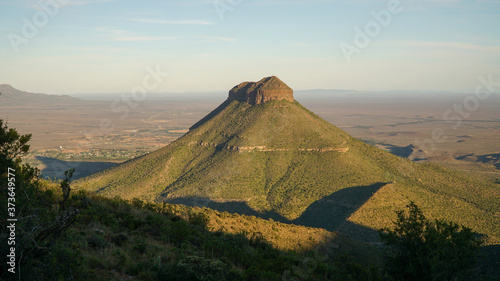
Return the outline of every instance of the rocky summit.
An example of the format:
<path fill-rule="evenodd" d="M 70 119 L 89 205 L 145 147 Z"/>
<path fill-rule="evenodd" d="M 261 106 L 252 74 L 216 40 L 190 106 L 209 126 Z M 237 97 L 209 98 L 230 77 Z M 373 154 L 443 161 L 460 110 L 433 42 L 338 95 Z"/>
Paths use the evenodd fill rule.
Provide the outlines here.
<path fill-rule="evenodd" d="M 229 91 L 229 95 L 228 100 L 232 101 L 233 100 L 243 101 L 249 104 L 254 105 L 261 104 L 271 100 L 283 100 L 294 101 L 293 94 L 293 90 L 287 85 L 275 76 L 273 76 L 264 78 L 257 82 L 244 82 L 234 87 Z"/>

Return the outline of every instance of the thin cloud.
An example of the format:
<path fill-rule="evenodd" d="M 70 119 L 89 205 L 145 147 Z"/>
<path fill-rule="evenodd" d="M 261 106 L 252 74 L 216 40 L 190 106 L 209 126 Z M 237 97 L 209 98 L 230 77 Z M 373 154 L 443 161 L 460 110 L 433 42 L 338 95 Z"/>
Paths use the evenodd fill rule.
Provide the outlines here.
<path fill-rule="evenodd" d="M 236 40 L 230 37 L 208 36 L 152 36 L 135 33 L 124 30 L 107 27 L 97 27 L 99 28 L 94 28 L 99 36 L 108 38 L 108 40 L 122 42 L 130 42 L 153 41 L 180 40 L 202 40 L 208 42 L 231 42 Z"/>
<path fill-rule="evenodd" d="M 100 36 L 107 37 L 110 41 L 127 42 L 153 41 L 162 41 L 178 39 L 180 37 L 160 36 L 147 36 L 129 32 L 129 31 L 111 28 L 105 27 L 100 27 L 96 29 L 99 34 L 100 32 Z"/>
<path fill-rule="evenodd" d="M 146 23 L 157 24 L 178 25 L 213 25 L 214 23 L 209 21 L 197 20 L 169 20 L 149 19 L 144 19 L 136 18 L 134 19 L 128 19 L 131 21 Z"/>
<path fill-rule="evenodd" d="M 65 5 L 72 6 L 77 6 L 93 4 L 98 4 L 102 3 L 115 2 L 119 0 L 81 0 L 77 1 L 73 0 L 69 0 Z"/>
<path fill-rule="evenodd" d="M 162 41 L 178 39 L 180 37 L 170 37 L 152 36 L 125 36 L 121 37 L 116 37 L 112 39 L 112 41 L 123 42 L 132 42 L 151 41 Z"/>
<path fill-rule="evenodd" d="M 118 36 L 120 37 L 116 37 L 112 38 L 112 41 L 125 42 L 131 42 L 152 41 L 156 41 L 177 40 L 188 39 L 190 38 L 201 39 L 206 41 L 215 42 L 217 41 L 228 42 L 234 41 L 236 39 L 224 37 L 199 36 L 193 37 L 175 37 L 153 36 Z"/>
<path fill-rule="evenodd" d="M 331 45 L 329 44 L 322 44 L 306 43 L 292 43 L 288 45 L 294 47 L 326 47 L 331 47 Z"/>

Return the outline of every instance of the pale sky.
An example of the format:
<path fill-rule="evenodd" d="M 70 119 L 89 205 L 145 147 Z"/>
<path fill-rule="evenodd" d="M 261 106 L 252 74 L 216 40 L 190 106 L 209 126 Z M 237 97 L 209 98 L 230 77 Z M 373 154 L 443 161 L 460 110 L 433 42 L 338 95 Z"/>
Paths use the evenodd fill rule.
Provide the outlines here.
<path fill-rule="evenodd" d="M 142 84 L 148 74 L 147 67 L 158 68 L 170 75 L 149 86 L 149 92 L 226 91 L 242 81 L 256 81 L 266 76 L 276 75 L 294 89 L 421 90 L 472 92 L 478 83 L 478 76 L 493 75 L 493 80 L 500 81 L 500 0 L 288 0 L 41 0 L 0 0 L 0 84 L 10 84 L 16 88 L 31 92 L 54 94 L 127 92 Z M 351 52 L 349 60 L 346 55 L 346 49 Z"/>

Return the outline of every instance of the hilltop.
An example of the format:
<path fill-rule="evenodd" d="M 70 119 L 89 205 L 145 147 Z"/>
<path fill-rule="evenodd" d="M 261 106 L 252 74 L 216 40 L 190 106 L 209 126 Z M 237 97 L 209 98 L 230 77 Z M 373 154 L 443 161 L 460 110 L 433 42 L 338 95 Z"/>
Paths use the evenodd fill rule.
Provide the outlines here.
<path fill-rule="evenodd" d="M 500 209 L 494 199 L 500 196 L 498 184 L 482 180 L 432 164 L 417 164 L 376 148 L 354 138 L 303 107 L 289 95 L 281 95 L 288 98 L 273 99 L 273 94 L 289 92 L 285 83 L 271 77 L 253 84 L 249 82 L 238 85 L 230 91 L 228 99 L 217 108 L 191 127 L 188 133 L 169 145 L 158 150 L 78 181 L 77 186 L 110 197 L 119 196 L 127 199 L 140 198 L 149 201 L 179 203 L 259 216 L 286 222 L 334 230 L 365 241 L 377 241 L 376 229 L 391 226 L 394 210 L 401 209 L 411 200 L 420 206 L 429 217 L 451 220 L 469 227 L 478 232 L 487 235 L 490 243 L 500 242 L 500 220 L 497 215 Z M 253 99 L 257 92 L 263 98 Z"/>
<path fill-rule="evenodd" d="M 243 101 L 248 103 L 252 105 L 261 104 L 271 100 L 283 100 L 294 101 L 293 94 L 293 90 L 287 85 L 275 76 L 273 76 L 264 78 L 257 82 L 244 82 L 234 87 L 230 90 L 228 100 L 234 100 Z"/>
<path fill-rule="evenodd" d="M 32 104 L 48 103 L 52 104 L 59 103 L 65 103 L 69 104 L 79 102 L 82 100 L 66 95 L 51 95 L 35 93 L 31 93 L 24 91 L 19 90 L 8 84 L 0 84 L 0 105 L 8 106 L 12 106 Z"/>

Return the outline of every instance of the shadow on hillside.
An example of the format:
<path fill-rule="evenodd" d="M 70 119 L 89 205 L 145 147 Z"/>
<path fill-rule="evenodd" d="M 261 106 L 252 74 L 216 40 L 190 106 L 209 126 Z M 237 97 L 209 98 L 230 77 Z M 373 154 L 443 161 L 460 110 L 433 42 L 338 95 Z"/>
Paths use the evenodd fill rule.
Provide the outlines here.
<path fill-rule="evenodd" d="M 500 245 L 487 245 L 480 248 L 481 250 L 478 263 L 478 270 L 479 274 L 489 276 L 494 276 L 499 279 L 490 279 L 493 280 L 500 280 L 500 270 L 499 272 L 500 266 Z"/>
<path fill-rule="evenodd" d="M 496 169 L 500 170 L 500 153 L 494 153 L 496 154 L 491 154 L 479 155 L 469 154 L 454 158 L 457 160 L 461 160 L 474 162 L 478 162 L 492 165 L 497 168 Z"/>
<path fill-rule="evenodd" d="M 410 158 L 414 152 L 418 151 L 418 148 L 411 144 L 407 146 L 397 146 L 392 144 L 379 142 L 376 142 L 372 140 L 368 139 L 360 139 L 364 142 L 372 146 L 374 146 L 378 148 L 381 148 L 386 151 L 397 156 L 404 158 Z M 415 160 L 420 160 L 418 159 L 412 159 Z"/>
<path fill-rule="evenodd" d="M 41 173 L 43 177 L 62 179 L 64 178 L 64 172 L 69 169 L 74 168 L 75 172 L 72 179 L 75 180 L 87 176 L 114 166 L 119 163 L 113 162 L 95 162 L 73 161 L 65 161 L 53 158 L 47 157 L 36 156 L 36 159 L 42 163 Z"/>
<path fill-rule="evenodd" d="M 383 146 L 383 149 L 397 156 L 404 158 L 408 158 L 418 149 L 413 145 L 411 144 L 407 146 L 398 146 L 386 143 L 380 143 L 381 146 Z"/>
<path fill-rule="evenodd" d="M 377 183 L 369 186 L 361 186 L 346 188 L 333 193 L 332 194 L 314 202 L 308 207 L 301 216 L 294 220 L 290 220 L 273 211 L 262 212 L 258 212 L 253 209 L 245 202 L 216 202 L 205 198 L 195 197 L 185 197 L 166 200 L 167 203 L 180 204 L 191 206 L 205 207 L 223 212 L 235 213 L 259 217 L 265 219 L 272 219 L 276 221 L 306 226 L 310 227 L 323 228 L 330 231 L 337 231 L 345 235 L 367 242 L 377 242 L 379 238 L 377 230 L 367 228 L 348 221 L 348 218 L 362 206 L 376 192 L 387 183 Z"/>
<path fill-rule="evenodd" d="M 180 204 L 188 206 L 205 207 L 222 212 L 234 213 L 246 215 L 259 217 L 265 219 L 271 219 L 282 222 L 287 223 L 291 223 L 293 222 L 283 217 L 279 214 L 273 211 L 261 212 L 256 211 L 249 206 L 246 202 L 241 201 L 219 202 L 213 201 L 209 199 L 205 198 L 197 197 L 182 197 L 166 200 L 164 201 L 171 204 Z"/>
<path fill-rule="evenodd" d="M 339 232 L 341 235 L 353 239 L 347 240 L 337 236 L 330 240 L 315 246 L 319 253 L 327 252 L 337 257 L 340 253 L 348 253 L 355 258 L 355 261 L 366 267 L 372 265 L 383 266 L 382 250 L 384 247 L 380 245 L 379 235 L 377 231 L 349 221 L 349 217 L 358 210 L 379 190 L 387 184 L 381 182 L 368 186 L 360 186 L 348 188 L 335 192 L 311 204 L 301 216 L 294 220 L 289 220 L 274 212 L 259 213 L 254 210 L 245 202 L 229 202 L 221 203 L 198 197 L 172 199 L 166 201 L 169 203 L 211 208 L 220 211 L 249 215 L 267 219 L 271 218 L 276 221 L 312 227 L 317 227 Z M 500 245 L 488 245 L 482 247 L 476 274 L 486 276 L 498 276 L 498 269 L 500 265 Z"/>
<path fill-rule="evenodd" d="M 408 158 L 412 155 L 416 148 L 411 144 L 407 146 L 403 147 L 387 144 L 386 145 L 386 146 L 389 152 L 397 156 L 404 158 Z"/>
<path fill-rule="evenodd" d="M 364 204 L 381 188 L 387 183 L 377 183 L 369 186 L 360 186 L 342 189 L 311 204 L 300 217 L 292 221 L 292 223 L 306 226 L 323 228 L 330 231 L 338 231 L 349 236 L 355 236 L 367 238 L 371 241 L 378 240 L 378 232 L 374 230 L 353 223 L 347 220 L 355 212 Z"/>
<path fill-rule="evenodd" d="M 489 154 L 477 156 L 478 161 L 479 161 L 486 164 L 491 164 L 495 166 L 496 168 L 500 170 L 500 153 L 496 153 L 498 154 Z"/>

